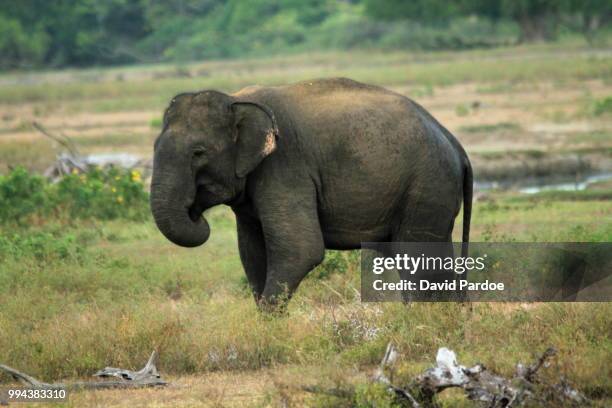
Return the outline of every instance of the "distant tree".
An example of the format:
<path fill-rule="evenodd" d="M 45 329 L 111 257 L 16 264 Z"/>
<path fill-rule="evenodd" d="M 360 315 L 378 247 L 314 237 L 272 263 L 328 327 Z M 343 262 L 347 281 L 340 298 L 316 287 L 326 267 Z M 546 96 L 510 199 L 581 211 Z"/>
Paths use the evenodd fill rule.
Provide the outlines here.
<path fill-rule="evenodd" d="M 157 19 L 170 18 L 175 16 L 192 17 L 201 17 L 206 15 L 209 13 L 220 4 L 227 3 L 227 0 L 145 0 L 144 5 L 150 18 Z"/>
<path fill-rule="evenodd" d="M 295 11 L 297 15 L 297 21 L 306 26 L 310 26 L 318 24 L 324 21 L 334 10 L 333 6 L 330 1 L 326 0 L 283 0 L 282 3 L 284 9 Z"/>
<path fill-rule="evenodd" d="M 23 42 L 17 40 L 24 37 L 17 34 L 19 25 L 25 33 L 38 33 L 34 35 L 26 34 L 27 38 L 36 39 L 44 42 L 43 62 L 49 65 L 90 65 L 96 63 L 111 63 L 131 61 L 132 57 L 121 52 L 129 44 L 149 34 L 149 27 L 144 15 L 143 0 L 108 0 L 104 1 L 90 0 L 24 0 L 18 1 L 0 0 L 0 16 L 6 20 L 13 21 L 10 28 L 15 35 L 14 43 Z M 28 60 L 21 56 L 22 60 Z"/>
<path fill-rule="evenodd" d="M 502 0 L 501 10 L 503 14 L 516 22 L 521 27 L 521 33 L 520 42 L 529 42 L 543 40 L 551 40 L 556 37 L 559 20 L 565 5 L 564 0 Z"/>
<path fill-rule="evenodd" d="M 36 66 L 43 62 L 49 39 L 45 32 L 33 27 L 27 30 L 23 26 L 19 20 L 15 18 L 6 17 L 0 14 L 0 56 L 0 69 L 8 69 L 32 66 Z"/>
<path fill-rule="evenodd" d="M 566 10 L 569 14 L 568 18 L 570 26 L 575 28 L 581 32 L 589 42 L 592 42 L 596 33 L 602 28 L 609 25 L 612 21 L 612 1 L 608 0 L 568 0 L 566 4 Z"/>
<path fill-rule="evenodd" d="M 516 22 L 520 29 L 519 42 L 529 42 L 555 39 L 561 19 L 569 13 L 575 13 L 572 8 L 579 9 L 588 2 L 599 3 L 604 3 L 608 0 L 505 0 L 462 0 L 463 12 L 487 17 L 495 21 L 502 19 L 508 19 Z"/>
<path fill-rule="evenodd" d="M 520 41 L 549 40 L 555 36 L 559 13 L 564 3 L 571 0 L 460 0 L 456 1 L 436 0 L 364 0 L 366 13 L 374 18 L 388 20 L 406 19 L 431 24 L 445 24 L 451 19 L 459 16 L 478 15 L 495 21 L 505 18 L 515 21 L 521 27 L 521 34 Z"/>
<path fill-rule="evenodd" d="M 571 26 L 584 34 L 587 40 L 591 40 L 596 31 L 609 24 L 612 19 L 612 1 L 608 0 L 463 0 L 465 11 L 486 16 L 493 19 L 507 18 L 515 21 L 521 29 L 520 42 L 527 42 L 541 40 L 551 40 L 555 38 L 561 21 L 569 21 Z"/>
<path fill-rule="evenodd" d="M 412 0 L 408 1 L 402 0 L 364 0 L 366 14 L 376 19 L 385 20 L 396 20 L 405 19 L 432 24 L 442 24 L 446 23 L 453 17 L 455 17 L 462 13 L 463 9 L 461 2 L 455 2 L 444 0 Z"/>
<path fill-rule="evenodd" d="M 239 0 L 229 0 L 227 7 L 226 17 L 224 26 L 228 33 L 242 33 L 259 27 L 266 22 L 267 18 L 271 17 L 280 11 L 280 2 L 267 0 L 252 0 L 247 2 Z"/>

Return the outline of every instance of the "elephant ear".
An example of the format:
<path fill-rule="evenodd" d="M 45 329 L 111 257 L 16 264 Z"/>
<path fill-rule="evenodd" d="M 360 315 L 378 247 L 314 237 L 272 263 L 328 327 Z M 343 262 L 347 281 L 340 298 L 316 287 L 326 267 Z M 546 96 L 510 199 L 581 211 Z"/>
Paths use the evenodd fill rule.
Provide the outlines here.
<path fill-rule="evenodd" d="M 264 105 L 254 102 L 234 102 L 231 107 L 235 114 L 236 120 L 237 137 L 236 174 L 240 178 L 244 177 L 256 168 L 259 163 L 276 149 L 278 130 L 274 115 L 270 108 Z"/>

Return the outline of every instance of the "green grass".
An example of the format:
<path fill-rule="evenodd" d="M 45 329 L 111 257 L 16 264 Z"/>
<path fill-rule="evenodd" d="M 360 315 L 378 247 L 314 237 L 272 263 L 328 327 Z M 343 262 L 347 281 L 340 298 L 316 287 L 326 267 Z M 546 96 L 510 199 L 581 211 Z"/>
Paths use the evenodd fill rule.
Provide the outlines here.
<path fill-rule="evenodd" d="M 590 143 L 595 144 L 604 143 L 612 140 L 612 131 L 608 130 L 598 130 L 600 131 L 586 132 L 581 132 L 575 133 L 571 135 L 569 140 L 574 143 Z"/>
<path fill-rule="evenodd" d="M 369 366 L 378 362 L 388 341 L 393 340 L 401 348 L 405 373 L 413 373 L 430 365 L 437 348 L 445 345 L 457 351 L 463 363 L 483 362 L 491 369 L 509 375 L 517 360 L 529 361 L 534 354 L 552 344 L 560 349 L 558 369 L 584 390 L 609 387 L 610 367 L 606 362 L 612 347 L 609 304 L 541 304 L 528 310 L 515 305 L 475 304 L 473 310 L 458 304 L 361 304 L 356 294 L 359 287 L 357 257 L 329 251 L 326 262 L 304 280 L 286 315 L 272 318 L 259 314 L 245 286 L 236 246 L 235 220 L 227 208 L 215 208 L 208 215 L 212 231 L 210 242 L 194 250 L 175 247 L 163 238 L 151 221 L 82 221 L 66 225 L 52 219 L 38 227 L 26 227 L 20 233 L 29 236 L 52 234 L 56 239 L 41 242 L 34 253 L 27 246 L 0 259 L 0 361 L 47 380 L 87 375 L 105 365 L 136 367 L 153 348 L 161 353 L 160 365 L 167 374 L 183 374 L 207 371 L 257 369 L 277 364 Z M 507 240 L 509 232 L 517 241 L 560 240 L 611 241 L 610 226 L 601 225 L 596 218 L 610 216 L 610 201 L 600 201 L 600 196 L 585 195 L 585 201 L 566 201 L 562 196 L 542 202 L 500 197 L 494 203 L 477 203 L 474 212 L 473 240 Z"/>
<path fill-rule="evenodd" d="M 539 202 L 572 201 L 591 201 L 595 200 L 608 201 L 612 201 L 612 190 L 596 190 L 574 191 L 560 191 L 553 190 L 549 191 L 544 191 L 531 195 L 522 195 L 513 198 L 517 201 Z"/>
<path fill-rule="evenodd" d="M 612 223 L 601 221 L 610 217 L 612 209 L 609 199 L 610 190 L 594 192 L 590 190 L 576 192 L 543 192 L 535 195 L 519 196 L 514 195 L 497 197 L 494 195 L 484 202 L 476 206 L 473 213 L 472 241 L 482 240 L 487 241 L 548 242 L 612 242 Z M 456 234 L 457 241 L 461 235 Z"/>

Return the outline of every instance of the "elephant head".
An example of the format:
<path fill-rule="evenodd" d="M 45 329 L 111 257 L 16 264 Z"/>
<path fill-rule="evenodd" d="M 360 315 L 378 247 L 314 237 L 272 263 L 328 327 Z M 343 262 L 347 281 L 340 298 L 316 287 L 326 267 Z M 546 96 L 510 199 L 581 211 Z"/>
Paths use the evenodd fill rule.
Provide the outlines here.
<path fill-rule="evenodd" d="M 178 94 L 171 102 L 164 115 L 163 129 L 154 146 L 154 158 L 150 200 L 153 216 L 160 231 L 173 243 L 187 247 L 199 246 L 208 240 L 210 232 L 208 223 L 202 216 L 203 211 L 218 204 L 230 204 L 239 198 L 245 186 L 246 176 L 256 168 L 263 159 L 275 150 L 278 131 L 272 111 L 263 104 L 239 100 L 229 95 L 214 91 Z"/>

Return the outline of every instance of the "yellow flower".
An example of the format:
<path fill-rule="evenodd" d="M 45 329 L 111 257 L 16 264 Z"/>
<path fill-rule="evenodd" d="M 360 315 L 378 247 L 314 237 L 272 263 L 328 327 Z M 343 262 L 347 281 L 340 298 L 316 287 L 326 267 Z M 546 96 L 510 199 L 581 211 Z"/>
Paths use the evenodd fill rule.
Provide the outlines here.
<path fill-rule="evenodd" d="M 116 191 L 117 191 L 115 187 L 112 187 L 111 190 L 114 194 Z"/>
<path fill-rule="evenodd" d="M 71 173 L 76 175 L 77 173 L 78 175 L 78 170 L 77 168 L 73 168 L 71 172 Z"/>
<path fill-rule="evenodd" d="M 117 202 L 121 204 L 121 202 L 122 204 L 124 200 L 122 196 L 118 196 L 120 197 L 117 197 Z"/>
<path fill-rule="evenodd" d="M 137 170 L 133 170 L 131 173 L 131 177 L 132 181 L 136 182 L 140 182 L 141 180 L 141 175 Z"/>
<path fill-rule="evenodd" d="M 116 181 L 119 181 L 120 179 L 119 175 L 118 177 L 117 175 L 115 178 Z"/>

